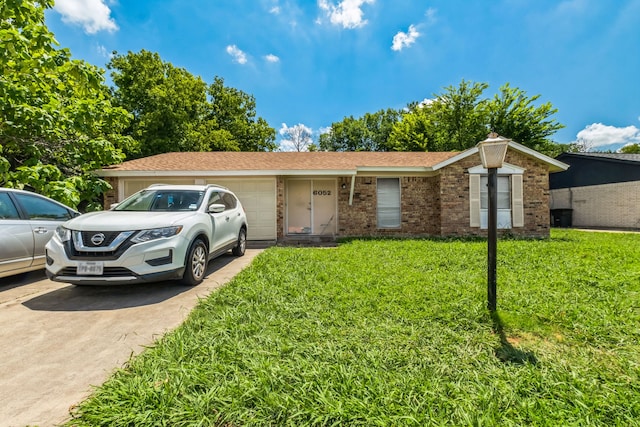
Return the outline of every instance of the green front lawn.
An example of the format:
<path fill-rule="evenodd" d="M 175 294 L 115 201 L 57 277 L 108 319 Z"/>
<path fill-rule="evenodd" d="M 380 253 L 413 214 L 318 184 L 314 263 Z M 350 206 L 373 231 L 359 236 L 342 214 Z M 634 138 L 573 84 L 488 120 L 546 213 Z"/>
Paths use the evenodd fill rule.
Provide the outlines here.
<path fill-rule="evenodd" d="M 150 426 L 258 426 L 351 425 L 374 426 L 481 425 L 601 425 L 640 426 L 640 235 L 553 230 L 551 240 L 500 240 L 498 246 L 498 315 L 492 317 L 486 310 L 486 241 L 384 240 L 351 241 L 334 248 L 270 248 L 225 287 L 201 302 L 182 326 L 131 361 L 77 408 L 69 425 Z"/>

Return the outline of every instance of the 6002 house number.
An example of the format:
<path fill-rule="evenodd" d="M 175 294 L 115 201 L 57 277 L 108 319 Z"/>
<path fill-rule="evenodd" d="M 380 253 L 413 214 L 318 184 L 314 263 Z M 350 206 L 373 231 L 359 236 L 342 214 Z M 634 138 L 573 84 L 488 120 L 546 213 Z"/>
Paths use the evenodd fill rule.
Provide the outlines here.
<path fill-rule="evenodd" d="M 330 196 L 331 194 L 331 190 L 314 190 L 313 193 L 314 196 Z"/>

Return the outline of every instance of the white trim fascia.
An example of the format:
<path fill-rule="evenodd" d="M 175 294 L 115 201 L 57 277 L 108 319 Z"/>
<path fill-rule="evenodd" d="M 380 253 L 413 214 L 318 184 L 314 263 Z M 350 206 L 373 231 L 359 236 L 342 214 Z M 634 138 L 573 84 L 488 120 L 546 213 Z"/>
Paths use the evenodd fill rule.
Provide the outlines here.
<path fill-rule="evenodd" d="M 424 173 L 433 172 L 433 169 L 430 167 L 424 167 L 420 166 L 416 167 L 411 167 L 393 166 L 387 167 L 365 166 L 357 166 L 357 172 L 369 173 L 374 172 L 383 172 L 385 173 L 394 172 L 402 174 L 403 173 Z"/>
<path fill-rule="evenodd" d="M 431 169 L 435 171 L 445 167 L 461 160 L 465 158 L 478 152 L 478 147 L 473 147 L 460 153 L 454 156 L 435 165 Z"/>
<path fill-rule="evenodd" d="M 530 148 L 518 143 L 514 141 L 509 142 L 509 146 L 522 153 L 528 155 L 544 162 L 550 165 L 549 172 L 558 172 L 567 170 L 570 166 L 558 160 L 538 152 Z"/>
<path fill-rule="evenodd" d="M 568 170 L 569 165 L 538 152 L 530 148 L 511 140 L 508 147 L 534 158 L 549 165 L 549 172 L 558 172 Z M 433 166 L 434 171 L 442 168 L 461 160 L 479 152 L 477 147 L 472 147 L 444 161 Z"/>

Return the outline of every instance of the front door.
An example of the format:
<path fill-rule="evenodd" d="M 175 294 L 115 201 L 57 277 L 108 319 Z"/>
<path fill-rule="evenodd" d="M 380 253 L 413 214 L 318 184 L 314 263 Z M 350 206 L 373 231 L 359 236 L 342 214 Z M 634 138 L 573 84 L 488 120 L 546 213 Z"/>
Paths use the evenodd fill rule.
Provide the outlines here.
<path fill-rule="evenodd" d="M 306 180 L 288 180 L 287 185 L 287 235 L 335 235 L 336 227 L 336 180 L 326 179 Z"/>

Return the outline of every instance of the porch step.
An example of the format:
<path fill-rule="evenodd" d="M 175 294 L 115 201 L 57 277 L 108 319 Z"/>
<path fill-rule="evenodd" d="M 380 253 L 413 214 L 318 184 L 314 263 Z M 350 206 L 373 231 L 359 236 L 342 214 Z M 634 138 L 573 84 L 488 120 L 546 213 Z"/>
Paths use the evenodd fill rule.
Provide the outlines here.
<path fill-rule="evenodd" d="M 335 236 L 329 235 L 291 235 L 278 239 L 278 245 L 285 246 L 337 246 Z"/>

